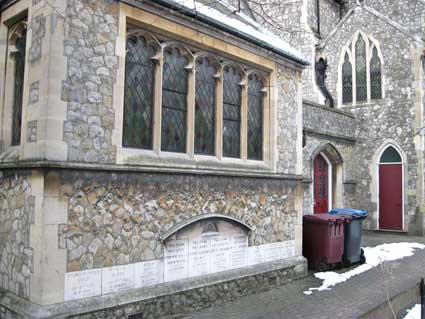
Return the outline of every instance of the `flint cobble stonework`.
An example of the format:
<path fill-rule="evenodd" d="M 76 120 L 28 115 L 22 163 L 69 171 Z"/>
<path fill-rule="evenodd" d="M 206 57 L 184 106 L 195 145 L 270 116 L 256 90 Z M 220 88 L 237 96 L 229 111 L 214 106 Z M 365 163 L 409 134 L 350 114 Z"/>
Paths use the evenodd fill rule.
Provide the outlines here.
<path fill-rule="evenodd" d="M 69 24 L 64 45 L 64 51 L 67 58 L 67 79 L 63 82 L 62 95 L 62 100 L 68 102 L 67 118 L 64 124 L 64 139 L 68 145 L 68 160 L 102 163 L 111 163 L 115 161 L 116 152 L 111 140 L 114 127 L 113 86 L 116 79 L 116 70 L 118 66 L 118 59 L 115 53 L 115 42 L 118 32 L 118 4 L 114 2 L 102 1 L 87 2 L 76 0 L 72 0 L 68 2 L 66 17 Z"/>
<path fill-rule="evenodd" d="M 69 200 L 68 224 L 60 226 L 59 235 L 59 248 L 67 248 L 68 271 L 73 271 L 118 265 L 161 258 L 163 253 L 163 249 L 159 236 L 177 224 L 200 214 L 215 213 L 232 216 L 254 227 L 249 238 L 250 246 L 295 239 L 294 225 L 298 224 L 296 211 L 294 207 L 297 182 L 277 180 L 255 180 L 235 178 L 151 174 L 103 173 L 92 173 L 80 174 L 63 172 L 61 191 Z"/>
<path fill-rule="evenodd" d="M 31 195 L 29 174 L 8 174 L 3 172 L 0 178 L 0 287 L 13 293 L 23 298 L 28 299 L 30 286 L 29 282 L 31 273 L 33 270 L 33 250 L 30 246 L 30 226 L 33 222 L 34 214 L 34 197 Z"/>

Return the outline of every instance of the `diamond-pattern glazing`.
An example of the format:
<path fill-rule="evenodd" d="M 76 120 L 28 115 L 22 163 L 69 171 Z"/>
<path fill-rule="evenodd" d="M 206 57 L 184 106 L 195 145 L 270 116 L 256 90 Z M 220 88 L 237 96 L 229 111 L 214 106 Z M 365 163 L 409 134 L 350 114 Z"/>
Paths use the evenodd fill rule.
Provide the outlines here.
<path fill-rule="evenodd" d="M 224 68 L 223 87 L 223 156 L 238 158 L 240 157 L 240 143 L 241 101 L 241 86 L 240 88 L 241 77 L 234 67 L 227 66 Z"/>
<path fill-rule="evenodd" d="M 349 59 L 348 53 L 345 54 L 345 59 L 344 63 L 342 67 L 342 73 L 343 95 L 343 103 L 349 103 L 353 102 L 353 92 L 352 71 L 352 65 Z"/>
<path fill-rule="evenodd" d="M 125 81 L 124 109 L 123 128 L 123 146 L 152 149 L 153 137 L 153 103 L 154 81 L 155 68 L 154 63 L 151 58 L 155 53 L 155 49 L 147 44 L 143 37 L 130 37 L 127 41 L 126 70 Z"/>
<path fill-rule="evenodd" d="M 186 102 L 188 87 L 188 75 L 185 68 L 188 63 L 187 58 L 183 56 L 178 48 L 169 48 L 164 52 L 163 75 L 162 102 L 161 142 L 161 149 L 164 151 L 186 153 L 186 115 L 187 109 Z"/>
<path fill-rule="evenodd" d="M 356 53 L 355 51 L 356 57 L 356 98 L 357 102 L 366 101 L 367 99 L 367 83 L 366 60 L 366 44 L 362 36 L 359 35 L 359 37 L 356 43 Z"/>
<path fill-rule="evenodd" d="M 22 37 L 19 37 L 16 42 L 16 47 L 17 51 L 15 54 L 15 63 L 14 86 L 14 102 L 13 107 L 12 130 L 12 145 L 19 145 L 21 136 L 22 114 L 23 93 L 25 61 L 26 37 L 26 30 L 22 33 Z"/>
<path fill-rule="evenodd" d="M 263 156 L 263 92 L 262 94 L 263 83 L 258 79 L 257 75 L 254 74 L 249 76 L 248 81 L 248 145 L 248 159 L 262 160 Z"/>
<path fill-rule="evenodd" d="M 370 64 L 370 73 L 371 95 L 371 99 L 381 99 L 382 97 L 382 86 L 381 67 L 381 63 L 376 47 L 374 47 L 372 54 L 372 58 Z"/>
<path fill-rule="evenodd" d="M 216 82 L 214 76 L 217 71 L 215 67 L 211 65 L 208 59 L 204 57 L 197 60 L 196 63 L 195 98 L 195 154 L 214 155 L 215 151 L 215 115 L 216 93 Z"/>

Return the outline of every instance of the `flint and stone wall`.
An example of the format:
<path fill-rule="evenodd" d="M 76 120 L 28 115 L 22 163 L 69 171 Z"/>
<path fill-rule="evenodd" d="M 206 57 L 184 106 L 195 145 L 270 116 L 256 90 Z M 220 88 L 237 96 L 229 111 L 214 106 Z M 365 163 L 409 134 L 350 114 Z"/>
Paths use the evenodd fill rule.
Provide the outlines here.
<path fill-rule="evenodd" d="M 29 174 L 25 173 L 16 174 L 4 172 L 0 177 L 0 288 L 11 291 L 18 296 L 29 300 L 30 292 L 30 275 L 33 270 L 33 250 L 30 246 L 30 226 L 33 222 L 34 214 L 34 198 L 31 194 Z"/>

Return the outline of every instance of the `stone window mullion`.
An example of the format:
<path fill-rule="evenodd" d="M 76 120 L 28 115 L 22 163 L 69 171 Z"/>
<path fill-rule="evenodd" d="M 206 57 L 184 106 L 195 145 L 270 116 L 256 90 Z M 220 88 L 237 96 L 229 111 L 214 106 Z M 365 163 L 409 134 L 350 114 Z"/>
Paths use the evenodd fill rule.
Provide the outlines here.
<path fill-rule="evenodd" d="M 353 40 L 352 43 L 350 51 L 351 51 L 352 78 L 353 88 L 353 103 L 355 104 L 357 101 L 357 93 L 356 74 L 356 64 L 355 47 L 358 37 L 357 35 Z"/>
<path fill-rule="evenodd" d="M 195 115 L 195 66 L 194 59 L 192 56 L 190 62 L 185 68 L 188 72 L 188 82 L 187 105 L 187 132 L 186 151 L 189 156 L 193 158 L 194 156 L 194 137 Z"/>
<path fill-rule="evenodd" d="M 162 106 L 162 88 L 163 66 L 163 48 L 161 48 L 155 57 L 156 64 L 155 71 L 154 96 L 154 110 L 153 133 L 153 150 L 157 153 L 159 153 L 161 148 L 161 128 Z"/>
<path fill-rule="evenodd" d="M 241 88 L 241 135 L 240 139 L 241 149 L 241 159 L 246 160 L 248 157 L 248 101 L 247 78 L 247 74 L 243 74 L 242 80 L 239 84 Z"/>
<path fill-rule="evenodd" d="M 217 158 L 221 160 L 223 156 L 223 67 L 222 65 L 215 76 L 216 80 L 216 113 L 215 134 L 215 151 Z"/>
<path fill-rule="evenodd" d="M 371 101 L 371 90 L 370 73 L 371 69 L 370 68 L 370 64 L 372 56 L 371 51 L 371 47 L 374 48 L 372 47 L 374 46 L 370 46 L 370 41 L 371 40 L 367 39 L 366 44 L 366 71 L 367 89 L 367 100 L 368 102 Z"/>

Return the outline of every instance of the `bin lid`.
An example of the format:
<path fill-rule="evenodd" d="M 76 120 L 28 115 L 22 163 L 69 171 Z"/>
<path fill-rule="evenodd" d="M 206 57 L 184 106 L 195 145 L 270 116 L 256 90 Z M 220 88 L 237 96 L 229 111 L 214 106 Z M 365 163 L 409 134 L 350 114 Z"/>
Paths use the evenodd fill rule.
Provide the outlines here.
<path fill-rule="evenodd" d="M 339 215 L 323 214 L 315 214 L 313 215 L 304 215 L 303 218 L 304 222 L 311 223 L 319 223 L 323 224 L 336 223 L 344 223 L 348 221 L 346 216 Z"/>
<path fill-rule="evenodd" d="M 366 210 L 357 209 L 349 208 L 342 208 L 338 209 L 332 209 L 329 213 L 329 214 L 334 215 L 342 215 L 349 216 L 353 218 L 363 218 L 367 217 L 368 213 Z"/>

